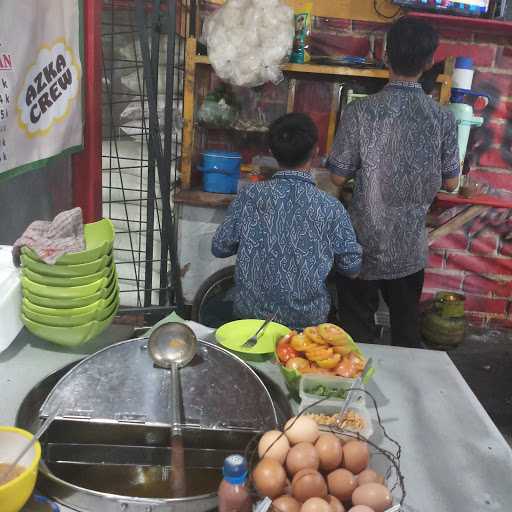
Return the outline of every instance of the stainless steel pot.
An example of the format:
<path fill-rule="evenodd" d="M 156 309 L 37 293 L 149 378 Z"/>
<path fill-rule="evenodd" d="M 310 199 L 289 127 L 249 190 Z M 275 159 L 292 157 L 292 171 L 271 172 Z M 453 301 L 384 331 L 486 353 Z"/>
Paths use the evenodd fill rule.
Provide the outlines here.
<path fill-rule="evenodd" d="M 83 512 L 151 511 L 202 512 L 216 508 L 216 490 L 221 477 L 220 471 L 225 455 L 243 452 L 256 433 L 276 427 L 281 419 L 269 393 L 262 381 L 248 365 L 220 347 L 206 342 L 199 342 L 197 356 L 181 373 L 184 413 L 183 431 L 189 486 L 186 497 L 174 499 L 166 495 L 167 490 L 166 479 L 172 464 L 170 447 L 169 410 L 169 381 L 163 371 L 154 368 L 148 353 L 146 338 L 123 342 L 103 350 L 77 364 L 56 382 L 60 375 L 49 376 L 28 395 L 19 411 L 17 424 L 31 430 L 36 429 L 41 419 L 58 406 L 62 412 L 42 440 L 43 453 L 38 486 L 40 491 L 63 504 Z M 284 395 L 277 398 L 287 409 L 280 415 L 285 417 L 291 414 Z"/>

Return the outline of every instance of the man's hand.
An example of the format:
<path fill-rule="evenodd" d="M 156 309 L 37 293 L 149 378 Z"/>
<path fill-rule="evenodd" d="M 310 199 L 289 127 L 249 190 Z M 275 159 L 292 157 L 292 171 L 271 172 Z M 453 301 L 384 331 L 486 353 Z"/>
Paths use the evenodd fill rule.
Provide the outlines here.
<path fill-rule="evenodd" d="M 459 178 L 458 176 L 456 177 L 443 180 L 442 185 L 442 189 L 451 192 L 455 191 L 459 184 Z"/>
<path fill-rule="evenodd" d="M 331 174 L 331 180 L 335 186 L 340 187 L 340 188 L 343 187 L 347 180 L 347 177 L 340 176 L 336 174 L 332 173 Z"/>

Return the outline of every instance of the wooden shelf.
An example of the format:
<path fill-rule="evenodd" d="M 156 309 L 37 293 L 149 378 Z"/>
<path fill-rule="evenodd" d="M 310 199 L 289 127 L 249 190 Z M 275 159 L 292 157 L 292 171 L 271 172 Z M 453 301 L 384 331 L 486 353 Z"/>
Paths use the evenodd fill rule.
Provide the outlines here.
<path fill-rule="evenodd" d="M 284 64 L 280 67 L 284 72 L 322 75 L 341 76 L 349 76 L 371 78 L 389 80 L 389 71 L 385 69 L 362 68 L 343 66 L 312 64 L 290 64 Z M 195 59 L 196 64 L 203 65 L 210 65 L 208 57 L 199 55 Z M 446 85 L 450 85 L 450 77 L 447 75 L 439 75 L 437 82 Z"/>
<path fill-rule="evenodd" d="M 183 204 L 196 206 L 215 207 L 227 207 L 233 200 L 237 194 L 221 194 L 205 192 L 198 189 L 181 189 L 176 194 L 174 201 L 178 204 Z M 461 196 L 444 193 L 440 193 L 436 195 L 438 201 L 446 204 L 455 205 L 481 206 L 486 207 L 512 209 L 512 200 L 508 200 L 486 194 L 482 194 L 469 198 L 465 198 Z"/>
<path fill-rule="evenodd" d="M 512 37 L 512 21 L 503 21 L 491 19 L 451 15 L 440 14 L 425 12 L 409 11 L 407 16 L 423 19 L 437 26 L 447 27 L 451 29 L 456 28 L 464 28 L 472 31 L 483 32 L 489 34 L 503 35 Z"/>
<path fill-rule="evenodd" d="M 385 79 L 389 79 L 389 74 L 388 70 L 383 69 L 363 68 L 359 68 L 343 66 L 333 66 L 314 64 L 285 64 L 281 66 L 283 71 L 288 72 L 340 76 L 351 76 L 372 78 Z M 196 63 L 198 64 L 209 65 L 210 63 L 207 56 L 196 56 Z"/>
<path fill-rule="evenodd" d="M 197 54 L 197 40 L 192 37 L 187 38 L 183 116 L 184 120 L 181 163 L 181 183 L 184 190 L 190 189 L 193 162 L 194 142 L 195 137 L 194 132 L 197 127 L 195 119 L 196 85 L 196 71 L 198 67 L 211 65 L 207 56 Z M 344 66 L 313 64 L 296 64 L 288 63 L 282 65 L 282 70 L 290 75 L 288 95 L 287 112 L 292 112 L 294 104 L 296 83 L 301 76 L 321 77 L 356 77 L 385 80 L 389 80 L 389 71 L 385 69 L 361 68 Z M 440 85 L 440 103 L 445 104 L 449 102 L 451 89 L 451 72 L 449 66 L 445 66 L 444 74 L 438 76 L 437 81 Z M 329 146 L 333 139 L 337 119 L 338 109 L 336 90 L 337 84 L 333 83 L 332 105 L 329 117 L 328 135 L 327 142 Z M 185 200 L 190 204 L 199 197 L 195 195 Z M 203 196 L 197 204 L 203 204 L 204 200 L 209 201 L 211 200 Z M 182 202 L 183 195 L 177 199 Z"/>
<path fill-rule="evenodd" d="M 222 194 L 205 192 L 198 189 L 188 189 L 186 190 L 182 189 L 176 192 L 174 199 L 175 203 L 195 206 L 214 207 L 225 207 L 229 206 L 236 196 L 236 194 Z"/>
<path fill-rule="evenodd" d="M 481 194 L 468 198 L 463 197 L 459 195 L 454 195 L 446 193 L 440 193 L 436 195 L 438 201 L 454 205 L 475 205 L 486 206 L 494 208 L 501 208 L 512 209 L 512 199 L 509 200 L 487 194 Z"/>

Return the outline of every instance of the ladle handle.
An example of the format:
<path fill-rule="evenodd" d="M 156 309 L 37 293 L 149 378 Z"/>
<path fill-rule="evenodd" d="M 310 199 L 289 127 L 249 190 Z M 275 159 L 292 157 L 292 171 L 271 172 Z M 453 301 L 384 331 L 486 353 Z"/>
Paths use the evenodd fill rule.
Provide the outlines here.
<path fill-rule="evenodd" d="M 170 478 L 171 482 L 171 488 L 173 497 L 184 497 L 186 494 L 185 457 L 181 428 L 182 419 L 181 415 L 182 405 L 182 396 L 180 387 L 179 368 L 177 364 L 172 364 L 171 367 L 171 431 L 171 449 L 172 453 Z"/>
<path fill-rule="evenodd" d="M 171 377 L 171 434 L 174 436 L 181 436 L 181 426 L 182 420 L 181 416 L 182 406 L 182 401 L 179 376 L 179 369 L 177 364 L 172 364 L 170 369 Z"/>

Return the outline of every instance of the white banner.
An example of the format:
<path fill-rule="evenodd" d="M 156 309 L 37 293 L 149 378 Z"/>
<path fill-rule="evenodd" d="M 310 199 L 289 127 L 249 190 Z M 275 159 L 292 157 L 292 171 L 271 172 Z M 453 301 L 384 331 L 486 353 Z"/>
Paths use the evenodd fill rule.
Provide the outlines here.
<path fill-rule="evenodd" d="M 0 0 L 0 179 L 45 165 L 49 159 L 63 153 L 70 153 L 81 149 L 83 144 L 82 107 L 82 76 L 81 57 L 82 49 L 81 0 Z"/>

